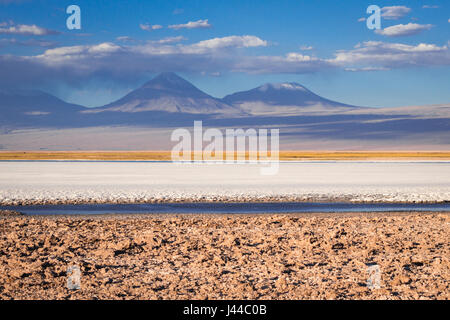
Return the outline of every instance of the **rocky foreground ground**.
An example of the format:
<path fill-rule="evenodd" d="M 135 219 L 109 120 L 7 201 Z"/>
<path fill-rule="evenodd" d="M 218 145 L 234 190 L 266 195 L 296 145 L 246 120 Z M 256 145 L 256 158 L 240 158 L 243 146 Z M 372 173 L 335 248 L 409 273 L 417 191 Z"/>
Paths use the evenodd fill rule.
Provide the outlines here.
<path fill-rule="evenodd" d="M 450 299 L 450 293 L 450 214 L 386 213 L 382 214 L 342 214 L 256 215 L 112 216 L 32 217 L 9 214 L 0 217 L 0 299 Z M 80 269 L 80 290 L 68 290 L 68 269 L 73 288 L 73 270 Z M 379 269 L 380 289 L 376 285 L 376 274 L 370 273 L 374 266 Z"/>

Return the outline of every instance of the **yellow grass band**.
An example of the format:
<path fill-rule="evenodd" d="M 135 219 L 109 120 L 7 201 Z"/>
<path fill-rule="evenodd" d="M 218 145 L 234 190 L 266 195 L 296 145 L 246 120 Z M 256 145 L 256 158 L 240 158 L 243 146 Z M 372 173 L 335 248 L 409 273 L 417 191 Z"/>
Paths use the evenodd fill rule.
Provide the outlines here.
<path fill-rule="evenodd" d="M 92 160 L 127 161 L 152 160 L 167 161 L 171 160 L 171 151 L 44 151 L 0 151 L 0 160 Z M 311 151 L 280 151 L 279 156 L 280 160 L 288 161 L 293 160 L 388 160 L 450 160 L 450 152 L 437 152 L 426 151 L 410 152 L 380 151 L 369 152 L 332 151 L 317 152 Z M 249 159 L 249 153 L 245 152 L 245 159 Z M 234 156 L 237 157 L 237 152 Z M 193 160 L 193 153 L 191 156 Z"/>

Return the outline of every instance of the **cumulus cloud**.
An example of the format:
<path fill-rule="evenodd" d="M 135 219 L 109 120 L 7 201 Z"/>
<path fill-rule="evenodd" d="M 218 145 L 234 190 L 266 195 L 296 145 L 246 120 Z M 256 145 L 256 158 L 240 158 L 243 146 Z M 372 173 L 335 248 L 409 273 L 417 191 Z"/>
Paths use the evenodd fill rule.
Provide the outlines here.
<path fill-rule="evenodd" d="M 208 19 L 204 19 L 206 20 L 190 21 L 188 23 L 184 24 L 169 25 L 168 28 L 177 30 L 180 29 L 184 29 L 182 28 L 189 29 L 206 28 L 210 28 L 211 26 L 208 21 Z"/>
<path fill-rule="evenodd" d="M 387 6 L 381 8 L 381 15 L 384 19 L 389 20 L 397 20 L 403 17 L 409 13 L 411 12 L 411 8 L 404 6 Z M 357 20 L 358 22 L 362 22 L 366 21 L 366 17 L 362 17 Z"/>
<path fill-rule="evenodd" d="M 286 56 L 286 61 L 294 61 L 301 62 L 318 60 L 317 58 L 302 54 L 293 52 L 294 53 L 288 53 Z"/>
<path fill-rule="evenodd" d="M 128 36 L 118 36 L 120 37 L 116 37 L 116 41 L 127 42 L 133 42 L 136 40 Z"/>
<path fill-rule="evenodd" d="M 178 36 L 168 37 L 157 40 L 148 40 L 144 41 L 142 40 L 138 40 L 128 36 L 118 36 L 120 37 L 116 37 L 116 41 L 119 42 L 131 44 L 133 43 L 136 44 L 140 43 L 140 44 L 144 43 L 165 44 L 170 44 L 180 42 L 188 39 L 182 36 Z"/>
<path fill-rule="evenodd" d="M 384 19 L 389 20 L 397 20 L 403 17 L 409 13 L 410 11 L 411 13 L 411 8 L 404 6 L 388 6 L 381 8 L 381 15 Z"/>
<path fill-rule="evenodd" d="M 26 25 L 22 24 L 14 25 L 9 25 L 9 26 L 5 23 L 3 23 L 0 27 L 0 34 L 24 35 L 32 35 L 39 36 L 50 35 L 59 34 L 59 32 L 52 30 L 51 30 L 34 25 Z"/>
<path fill-rule="evenodd" d="M 358 44 L 351 50 L 342 50 L 337 52 L 335 59 L 331 60 L 336 64 L 348 68 L 373 67 L 379 67 L 391 69 L 409 67 L 441 65 L 450 65 L 450 52 L 447 45 L 441 46 L 431 44 L 421 43 L 417 45 L 409 45 L 398 43 L 389 43 L 377 41 L 367 41 L 362 44 Z"/>
<path fill-rule="evenodd" d="M 88 63 L 90 59 L 94 60 L 100 58 L 108 57 L 117 52 L 122 50 L 122 47 L 108 41 L 107 43 L 102 43 L 95 45 L 88 45 L 72 46 L 60 47 L 46 50 L 43 54 L 31 57 L 27 57 L 28 61 L 33 61 L 53 67 L 64 66 L 70 66 L 79 69 L 87 66 L 88 65 L 81 66 L 80 62 Z"/>
<path fill-rule="evenodd" d="M 362 72 L 379 71 L 385 71 L 390 69 L 383 67 L 364 67 L 356 68 L 352 67 L 348 67 L 343 69 L 346 71 L 351 72 Z"/>
<path fill-rule="evenodd" d="M 141 24 L 139 24 L 140 29 L 147 31 L 149 31 L 161 29 L 164 27 L 160 25 Z"/>
<path fill-rule="evenodd" d="M 425 30 L 429 30 L 434 26 L 430 24 L 423 25 L 414 23 L 409 23 L 405 25 L 404 24 L 400 24 L 388 27 L 383 29 L 377 30 L 375 30 L 375 33 L 386 36 L 392 37 L 409 36 L 417 34 Z"/>
<path fill-rule="evenodd" d="M 230 47 L 241 48 L 246 47 L 244 48 L 252 47 L 267 46 L 267 41 L 263 40 L 258 37 L 250 35 L 246 35 L 242 36 L 230 36 L 219 38 L 215 38 L 201 41 L 189 47 L 195 51 L 197 50 L 202 51 L 205 49 L 212 49 L 212 50 L 225 48 Z"/>
<path fill-rule="evenodd" d="M 246 56 L 242 50 L 239 54 L 234 50 L 255 47 L 263 47 L 267 45 L 267 41 L 251 35 L 244 35 L 210 39 L 190 44 L 174 43 L 185 39 L 180 37 L 149 41 L 131 45 L 126 44 L 120 45 L 109 42 L 92 45 L 86 45 L 59 47 L 46 50 L 42 54 L 34 56 L 14 56 L 0 55 L 0 86 L 17 84 L 21 86 L 37 84 L 42 85 L 56 83 L 63 83 L 73 86 L 82 86 L 94 79 L 103 79 L 120 83 L 125 83 L 148 77 L 148 74 L 170 70 L 181 72 L 192 72 L 197 73 L 201 70 L 209 74 L 215 74 L 233 71 L 254 73 L 269 72 L 301 73 L 317 71 L 321 68 L 332 67 L 330 63 L 299 53 L 290 53 L 284 56 Z M 10 73 L 14 73 L 13 77 L 5 76 Z"/>
<path fill-rule="evenodd" d="M 436 9 L 440 7 L 441 6 L 435 5 L 423 5 L 422 8 L 427 9 Z"/>
<path fill-rule="evenodd" d="M 128 50 L 148 55 L 173 55 L 177 54 L 188 55 L 216 54 L 219 48 L 224 55 L 226 50 L 232 50 L 238 48 L 247 48 L 252 47 L 267 46 L 267 41 L 261 39 L 255 36 L 247 35 L 241 36 L 230 36 L 219 38 L 214 38 L 187 45 L 168 45 L 186 39 L 182 37 L 171 37 L 153 41 L 148 41 L 147 44 L 131 47 Z"/>
<path fill-rule="evenodd" d="M 162 44 L 168 44 L 180 42 L 188 39 L 182 36 L 175 36 L 173 37 L 167 37 L 162 39 L 156 40 L 154 40 L 150 41 L 150 42 Z"/>
<path fill-rule="evenodd" d="M 245 48 L 268 46 L 267 41 L 252 35 L 233 36 L 210 39 L 188 44 L 182 43 L 183 37 L 164 38 L 159 40 L 114 43 L 110 42 L 89 45 L 58 47 L 45 50 L 42 54 L 31 56 L 0 55 L 0 86 L 15 84 L 21 86 L 37 84 L 58 83 L 81 87 L 93 79 L 105 79 L 123 84 L 146 78 L 151 74 L 169 70 L 180 72 L 187 72 L 213 74 L 231 72 L 260 73 L 293 73 L 298 74 L 320 72 L 336 69 L 355 72 L 383 70 L 398 68 L 440 65 L 450 65 L 450 57 L 448 45 L 441 46 L 423 43 L 415 45 L 371 41 L 360 44 L 349 50 L 341 50 L 336 52 L 334 57 L 324 58 L 293 51 L 283 55 L 245 55 Z"/>
<path fill-rule="evenodd" d="M 234 63 L 229 69 L 236 72 L 259 73 L 291 73 L 298 74 L 311 73 L 330 69 L 334 69 L 338 66 L 333 61 L 329 61 L 295 52 L 290 52 L 283 56 L 251 56 L 243 57 Z"/>
<path fill-rule="evenodd" d="M 300 50 L 306 51 L 315 49 L 311 46 L 303 45 L 304 46 L 300 46 Z"/>
<path fill-rule="evenodd" d="M 82 62 L 90 63 L 94 66 L 94 60 L 98 58 L 108 58 L 114 61 L 114 55 L 123 56 L 125 59 L 134 60 L 129 57 L 140 56 L 150 58 L 168 56 L 191 56 L 195 55 L 201 57 L 205 55 L 212 54 L 218 49 L 248 48 L 251 47 L 266 46 L 268 42 L 255 36 L 247 35 L 242 36 L 231 36 L 220 38 L 215 38 L 186 45 L 170 45 L 186 39 L 181 36 L 164 38 L 159 40 L 153 40 L 143 44 L 131 46 L 123 46 L 110 42 L 106 42 L 94 45 L 86 45 L 61 47 L 45 50 L 45 52 L 36 56 L 27 57 L 28 60 L 46 64 L 50 66 L 57 66 L 62 64 L 73 65 L 78 65 Z M 103 65 L 109 62 L 105 61 L 100 64 Z"/>

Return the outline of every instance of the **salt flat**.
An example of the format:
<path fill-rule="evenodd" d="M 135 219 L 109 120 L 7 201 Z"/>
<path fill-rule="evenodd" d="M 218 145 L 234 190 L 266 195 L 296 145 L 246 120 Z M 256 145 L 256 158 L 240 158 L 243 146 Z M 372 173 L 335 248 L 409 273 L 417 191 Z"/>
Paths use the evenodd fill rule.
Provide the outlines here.
<path fill-rule="evenodd" d="M 365 162 L 343 161 L 281 162 L 278 174 L 270 176 L 260 175 L 260 169 L 263 164 L 179 164 L 166 162 L 62 162 L 5 161 L 0 163 L 0 205 L 55 203 L 84 203 L 109 202 L 116 203 L 174 201 L 335 201 L 339 200 L 361 202 L 365 201 L 388 202 L 421 202 L 450 201 L 450 161 L 411 161 L 407 162 L 391 161 L 369 161 Z"/>

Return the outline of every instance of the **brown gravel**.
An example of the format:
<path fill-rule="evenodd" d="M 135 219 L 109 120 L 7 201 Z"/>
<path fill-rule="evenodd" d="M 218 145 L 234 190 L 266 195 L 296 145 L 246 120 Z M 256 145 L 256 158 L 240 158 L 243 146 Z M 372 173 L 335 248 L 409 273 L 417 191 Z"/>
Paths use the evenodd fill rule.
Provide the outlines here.
<path fill-rule="evenodd" d="M 20 216 L 24 214 L 21 213 L 16 211 L 8 210 L 0 210 L 0 216 Z"/>
<path fill-rule="evenodd" d="M 334 214 L 262 215 L 159 215 L 43 217 L 9 216 L 0 217 L 0 299 L 449 299 L 450 263 L 450 213 L 416 213 L 400 214 Z M 81 290 L 67 290 L 67 268 L 74 265 L 81 269 Z M 371 289 L 366 286 L 370 264 L 378 264 L 381 272 L 381 289 Z"/>

